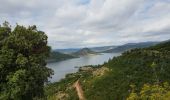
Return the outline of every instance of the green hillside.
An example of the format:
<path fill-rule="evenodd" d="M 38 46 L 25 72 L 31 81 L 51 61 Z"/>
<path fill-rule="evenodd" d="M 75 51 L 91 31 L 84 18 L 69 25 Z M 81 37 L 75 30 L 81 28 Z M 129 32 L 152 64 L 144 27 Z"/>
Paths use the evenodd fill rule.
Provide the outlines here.
<path fill-rule="evenodd" d="M 113 59 L 102 65 L 97 68 L 92 66 L 80 69 L 80 71 L 74 74 L 67 75 L 66 79 L 64 79 L 60 82 L 49 84 L 46 88 L 46 95 L 48 95 L 48 99 L 50 100 L 54 100 L 57 98 L 62 98 L 62 100 L 78 100 L 77 93 L 76 95 L 76 91 L 72 86 L 75 81 L 79 79 L 84 92 L 85 98 L 88 100 L 126 100 L 128 97 L 128 100 L 167 100 L 164 98 L 169 98 L 170 96 L 170 88 L 168 84 L 170 83 L 170 42 L 163 42 L 165 43 L 158 44 L 158 45 L 147 48 L 141 49 L 134 49 L 130 51 L 126 52 L 124 52 L 121 56 L 113 58 Z M 60 95 L 62 94 L 63 96 Z"/>
<path fill-rule="evenodd" d="M 104 51 L 102 52 L 107 53 L 121 52 L 124 52 L 132 49 L 139 48 L 144 48 L 148 47 L 153 46 L 159 43 L 160 42 L 142 42 L 138 43 L 129 43 L 119 46 L 118 46 L 115 48 Z"/>
<path fill-rule="evenodd" d="M 76 57 L 68 54 L 64 54 L 59 52 L 51 52 L 49 58 L 47 60 L 48 64 L 50 62 L 55 62 L 69 59 L 74 58 Z"/>

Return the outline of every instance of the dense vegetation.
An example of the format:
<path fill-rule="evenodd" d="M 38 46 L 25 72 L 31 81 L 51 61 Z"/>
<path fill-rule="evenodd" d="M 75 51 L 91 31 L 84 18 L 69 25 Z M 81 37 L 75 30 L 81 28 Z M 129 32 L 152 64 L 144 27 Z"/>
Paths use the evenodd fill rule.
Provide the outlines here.
<path fill-rule="evenodd" d="M 30 26 L 27 28 L 23 26 L 17 25 L 12 29 L 8 22 L 4 22 L 2 26 L 0 26 L 0 100 L 36 100 L 44 98 L 44 83 L 47 82 L 48 77 L 52 74 L 52 70 L 47 68 L 46 65 L 45 60 L 49 54 L 50 50 L 50 48 L 47 44 L 47 37 L 45 33 L 37 30 L 36 26 Z"/>
<path fill-rule="evenodd" d="M 53 62 L 55 62 L 69 59 L 74 58 L 76 57 L 68 54 L 64 54 L 59 52 L 56 52 L 54 51 L 50 53 L 50 55 L 47 60 L 48 63 Z"/>
<path fill-rule="evenodd" d="M 135 86 L 131 85 L 132 89 L 132 91 L 128 98 L 126 99 L 129 100 L 170 100 L 170 85 L 166 82 L 161 85 L 157 84 L 152 85 L 148 84 L 144 84 L 144 85 L 141 90 L 140 93 L 136 93 L 135 90 Z"/>
<path fill-rule="evenodd" d="M 47 88 L 46 87 L 46 92 L 47 96 L 50 92 L 49 98 L 52 100 L 56 100 L 54 98 L 50 98 L 57 94 L 62 93 L 60 92 L 67 94 L 67 96 L 65 96 L 63 100 L 77 100 L 76 97 L 74 88 L 70 88 L 74 82 L 78 79 L 79 79 L 83 88 L 85 96 L 87 100 L 126 100 L 124 99 L 133 100 L 165 100 L 170 97 L 170 89 L 169 85 L 170 81 L 170 41 L 168 41 L 148 48 L 140 49 L 134 49 L 130 51 L 124 52 L 121 56 L 113 58 L 113 59 L 108 61 L 108 63 L 106 63 L 100 66 L 97 66 L 100 68 L 92 67 L 91 69 L 87 70 L 81 70 L 78 72 L 74 74 L 68 75 L 65 79 L 60 82 L 49 84 Z M 102 68 L 107 68 L 108 70 L 103 74 L 99 74 L 103 71 L 98 71 L 99 73 L 97 75 L 95 74 L 97 69 L 104 69 Z"/>

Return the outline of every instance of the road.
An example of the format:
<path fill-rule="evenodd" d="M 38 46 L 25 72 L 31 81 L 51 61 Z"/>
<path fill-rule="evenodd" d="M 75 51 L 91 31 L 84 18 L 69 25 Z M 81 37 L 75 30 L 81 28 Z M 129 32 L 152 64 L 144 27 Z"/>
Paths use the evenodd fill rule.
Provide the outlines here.
<path fill-rule="evenodd" d="M 77 80 L 74 84 L 73 86 L 76 88 L 77 94 L 79 98 L 79 100 L 85 100 L 85 99 L 82 88 L 79 82 L 79 80 Z"/>

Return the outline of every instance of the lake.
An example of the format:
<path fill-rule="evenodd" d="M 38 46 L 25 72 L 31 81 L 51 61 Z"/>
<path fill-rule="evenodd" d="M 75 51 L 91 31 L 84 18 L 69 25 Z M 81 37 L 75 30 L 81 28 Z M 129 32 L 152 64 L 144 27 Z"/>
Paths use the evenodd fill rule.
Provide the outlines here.
<path fill-rule="evenodd" d="M 71 59 L 58 62 L 48 63 L 47 66 L 48 67 L 54 70 L 54 74 L 51 79 L 48 80 L 51 82 L 56 82 L 62 79 L 63 78 L 65 78 L 65 75 L 70 73 L 74 73 L 78 71 L 79 68 L 76 67 L 80 67 L 88 65 L 98 65 L 103 64 L 103 63 L 108 61 L 111 58 L 121 55 L 120 53 L 104 53 L 100 55 L 96 55 L 84 56 L 79 58 L 75 58 Z"/>

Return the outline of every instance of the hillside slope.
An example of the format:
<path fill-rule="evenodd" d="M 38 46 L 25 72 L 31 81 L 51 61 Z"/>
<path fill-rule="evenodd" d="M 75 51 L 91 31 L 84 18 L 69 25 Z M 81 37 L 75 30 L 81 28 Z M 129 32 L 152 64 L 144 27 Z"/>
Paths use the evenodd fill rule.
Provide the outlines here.
<path fill-rule="evenodd" d="M 143 42 L 141 43 L 130 43 L 122 45 L 112 49 L 104 51 L 102 52 L 107 53 L 120 52 L 128 51 L 129 50 L 137 48 L 143 48 L 151 46 L 158 44 L 158 42 Z"/>
<path fill-rule="evenodd" d="M 80 50 L 71 54 L 74 56 L 79 56 L 77 57 L 89 55 L 94 55 L 99 54 L 93 51 L 88 48 L 84 48 Z"/>
<path fill-rule="evenodd" d="M 161 85 L 165 82 L 170 83 L 170 51 L 169 46 L 170 48 L 170 41 L 163 43 L 148 48 L 140 49 L 134 49 L 130 51 L 124 52 L 121 56 L 113 58 L 113 59 L 102 65 L 97 67 L 90 66 L 82 69 L 78 72 L 74 74 L 67 75 L 66 78 L 59 82 L 48 85 L 48 88 L 46 88 L 48 98 L 51 98 L 58 94 L 58 93 L 63 92 L 68 95 L 62 100 L 77 100 L 78 97 L 76 93 L 75 88 L 71 88 L 71 85 L 75 83 L 78 79 L 80 83 L 84 92 L 84 97 L 85 95 L 86 100 L 125 100 L 130 96 L 131 92 L 136 92 L 136 96 L 141 94 L 139 94 L 142 90 L 143 86 L 147 86 L 145 84 L 155 85 L 153 84 Z M 150 96 L 151 95 L 147 92 L 145 93 L 146 97 Z M 168 90 L 170 87 L 163 87 Z M 159 96 L 159 90 L 156 95 Z M 135 87 L 135 90 L 132 89 L 132 87 Z M 152 99 L 148 99 L 146 100 L 150 100 Z M 103 70 L 106 69 L 108 70 Z"/>

